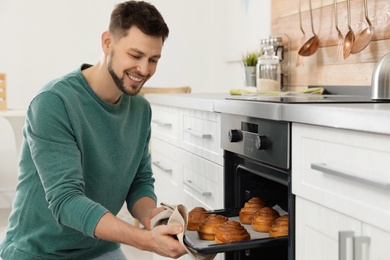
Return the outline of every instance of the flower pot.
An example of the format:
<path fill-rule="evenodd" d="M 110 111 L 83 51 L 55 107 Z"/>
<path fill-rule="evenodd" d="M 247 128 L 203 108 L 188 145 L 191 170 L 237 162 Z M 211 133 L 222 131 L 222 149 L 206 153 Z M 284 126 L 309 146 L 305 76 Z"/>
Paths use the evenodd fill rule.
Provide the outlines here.
<path fill-rule="evenodd" d="M 256 87 L 256 66 L 243 66 L 242 68 L 244 81 L 244 85 L 247 87 Z"/>

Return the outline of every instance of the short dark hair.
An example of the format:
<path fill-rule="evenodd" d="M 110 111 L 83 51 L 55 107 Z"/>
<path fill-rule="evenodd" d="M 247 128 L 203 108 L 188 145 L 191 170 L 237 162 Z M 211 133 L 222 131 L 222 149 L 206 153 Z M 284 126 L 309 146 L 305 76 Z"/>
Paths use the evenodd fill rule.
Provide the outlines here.
<path fill-rule="evenodd" d="M 118 4 L 112 12 L 109 26 L 109 30 L 114 36 L 125 37 L 132 26 L 135 26 L 139 29 L 145 34 L 153 36 L 162 37 L 163 43 L 167 37 L 169 33 L 169 29 L 162 16 L 158 10 L 152 4 L 142 1 L 133 1 L 128 1 Z"/>

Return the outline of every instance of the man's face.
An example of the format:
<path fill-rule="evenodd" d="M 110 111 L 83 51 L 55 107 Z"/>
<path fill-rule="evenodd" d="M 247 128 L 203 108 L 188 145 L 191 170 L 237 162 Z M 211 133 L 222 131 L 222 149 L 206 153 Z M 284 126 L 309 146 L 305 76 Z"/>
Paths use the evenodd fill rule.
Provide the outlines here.
<path fill-rule="evenodd" d="M 115 41 L 112 39 L 111 45 L 108 58 L 108 70 L 117 87 L 124 93 L 130 95 L 136 95 L 140 90 L 146 81 L 155 73 L 158 61 L 161 56 L 163 42 L 161 37 L 155 37 L 145 34 L 136 27 L 134 26 L 129 29 L 127 36 Z"/>

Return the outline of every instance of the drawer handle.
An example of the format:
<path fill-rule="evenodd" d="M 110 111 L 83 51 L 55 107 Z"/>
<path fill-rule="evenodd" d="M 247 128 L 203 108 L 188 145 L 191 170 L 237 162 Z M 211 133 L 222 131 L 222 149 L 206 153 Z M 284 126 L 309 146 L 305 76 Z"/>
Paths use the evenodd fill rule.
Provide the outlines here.
<path fill-rule="evenodd" d="M 212 135 L 210 134 L 204 134 L 197 131 L 195 131 L 190 128 L 186 128 L 185 131 L 187 133 L 193 136 L 198 137 L 203 139 L 207 138 L 211 138 Z"/>
<path fill-rule="evenodd" d="M 160 164 L 160 162 L 156 161 L 157 162 L 152 162 L 152 164 L 156 166 L 156 167 L 169 174 L 173 173 L 172 172 L 172 169 L 165 168 L 165 167 Z"/>
<path fill-rule="evenodd" d="M 353 175 L 354 174 L 344 172 L 344 171 L 333 168 L 330 167 L 325 164 L 319 163 L 314 163 L 312 164 L 311 165 L 311 169 L 334 175 L 347 179 L 355 181 L 369 185 L 375 187 L 387 190 L 390 189 L 390 183 L 386 183 L 382 181 L 376 180 L 371 180 Z"/>
<path fill-rule="evenodd" d="M 353 238 L 354 234 L 354 232 L 352 231 L 339 231 L 339 260 L 347 260 L 347 239 L 349 238 Z"/>
<path fill-rule="evenodd" d="M 172 125 L 172 123 L 166 122 L 156 119 L 155 119 L 153 120 L 152 121 L 152 122 L 162 127 L 171 127 Z"/>
<path fill-rule="evenodd" d="M 353 241 L 354 245 L 354 259 L 357 260 L 363 260 L 363 244 L 367 244 L 367 247 L 370 243 L 370 237 L 365 237 L 361 236 L 363 237 L 354 237 Z"/>
<path fill-rule="evenodd" d="M 183 181 L 183 184 L 189 187 L 194 190 L 199 194 L 202 196 L 211 196 L 211 192 L 209 192 L 203 191 L 194 185 L 193 185 L 191 180 L 187 180 Z"/>

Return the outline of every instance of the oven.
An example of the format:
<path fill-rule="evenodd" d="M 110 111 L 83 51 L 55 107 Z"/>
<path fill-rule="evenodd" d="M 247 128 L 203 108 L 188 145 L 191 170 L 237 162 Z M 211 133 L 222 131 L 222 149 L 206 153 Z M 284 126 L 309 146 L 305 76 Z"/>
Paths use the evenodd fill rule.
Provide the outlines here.
<path fill-rule="evenodd" d="M 213 111 L 221 114 L 221 147 L 224 153 L 224 209 L 214 211 L 214 213 L 221 214 L 237 220 L 237 215 L 246 202 L 253 197 L 260 197 L 265 200 L 268 206 L 279 210 L 280 214 L 288 214 L 289 223 L 287 236 L 274 238 L 262 235 L 256 236 L 249 241 L 244 241 L 219 245 L 207 245 L 191 243 L 195 238 L 188 242 L 196 251 L 209 254 L 225 252 L 225 260 L 252 259 L 295 260 L 295 197 L 292 193 L 291 180 L 292 176 L 291 161 L 291 123 L 285 115 L 287 110 L 296 104 L 334 104 L 343 103 L 347 104 L 388 102 L 388 100 L 372 100 L 370 96 L 370 88 L 362 86 L 309 86 L 309 88 L 323 88 L 323 94 L 300 94 L 287 92 L 276 95 L 232 95 L 222 99 L 213 100 Z M 246 229 L 252 229 L 249 224 Z"/>
<path fill-rule="evenodd" d="M 294 197 L 291 191 L 290 146 L 290 130 L 292 125 L 288 122 L 271 120 L 221 113 L 221 145 L 224 152 L 224 209 L 235 208 L 242 208 L 245 202 L 254 197 L 261 197 L 269 207 L 277 208 L 289 216 L 289 232 L 288 237 L 270 238 L 259 239 L 245 245 L 239 250 L 230 251 L 225 253 L 225 259 L 273 259 L 294 260 L 295 208 Z"/>

